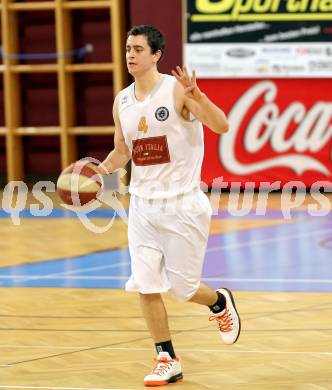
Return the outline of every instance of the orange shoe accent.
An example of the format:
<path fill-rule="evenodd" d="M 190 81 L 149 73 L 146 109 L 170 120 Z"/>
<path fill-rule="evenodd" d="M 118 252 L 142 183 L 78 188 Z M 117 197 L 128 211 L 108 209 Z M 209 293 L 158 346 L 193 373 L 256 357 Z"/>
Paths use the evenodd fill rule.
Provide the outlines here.
<path fill-rule="evenodd" d="M 147 381 L 149 382 L 144 382 L 144 386 L 151 387 L 166 385 L 169 383 L 165 381 Z"/>
<path fill-rule="evenodd" d="M 151 372 L 151 373 L 144 378 L 144 385 L 148 387 L 157 386 L 161 386 L 180 381 L 183 377 L 182 371 L 181 369 L 180 358 L 176 358 L 172 359 L 168 352 L 159 352 L 157 359 L 155 359 L 157 364 L 156 365 Z"/>
<path fill-rule="evenodd" d="M 211 321 L 216 320 L 220 331 L 223 332 L 229 332 L 233 330 L 232 323 L 232 319 L 230 313 L 225 309 L 219 316 L 217 315 L 212 315 L 209 317 L 209 321 Z"/>

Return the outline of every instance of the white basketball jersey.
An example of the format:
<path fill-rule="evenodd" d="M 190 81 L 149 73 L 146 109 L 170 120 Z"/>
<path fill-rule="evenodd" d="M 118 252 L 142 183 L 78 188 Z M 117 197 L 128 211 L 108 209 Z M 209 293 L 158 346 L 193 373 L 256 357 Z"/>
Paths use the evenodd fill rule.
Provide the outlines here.
<path fill-rule="evenodd" d="M 200 188 L 200 179 L 204 148 L 203 125 L 196 120 L 190 121 L 184 120 L 175 110 L 175 91 L 176 79 L 172 76 L 163 74 L 149 95 L 144 101 L 140 102 L 135 97 L 135 82 L 119 93 L 119 117 L 125 141 L 132 155 L 131 178 L 129 192 L 140 197 L 151 199 L 168 198 Z"/>

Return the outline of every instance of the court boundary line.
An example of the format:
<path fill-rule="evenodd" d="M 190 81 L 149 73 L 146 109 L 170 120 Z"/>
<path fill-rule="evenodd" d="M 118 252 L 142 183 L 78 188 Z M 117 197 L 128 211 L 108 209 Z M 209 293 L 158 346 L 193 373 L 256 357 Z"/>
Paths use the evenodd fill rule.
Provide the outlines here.
<path fill-rule="evenodd" d="M 61 279 L 61 276 L 63 276 L 63 279 L 68 279 L 67 275 L 73 275 L 78 273 L 82 273 L 99 270 L 104 269 L 116 268 L 121 266 L 130 265 L 130 262 L 119 262 L 121 263 L 116 263 L 108 265 L 91 267 L 85 268 L 81 268 L 74 270 L 52 273 L 44 275 L 45 274 L 37 275 L 17 275 L 13 274 L 7 275 L 0 275 L 0 279 L 11 279 L 15 280 L 19 283 L 25 282 L 42 279 Z M 89 277 L 80 276 L 82 277 L 76 276 L 76 278 L 84 279 Z M 75 278 L 70 277 L 71 280 Z M 31 263 L 34 264 L 39 264 L 37 263 Z M 0 286 L 2 284 L 0 281 Z M 59 278 L 56 277 L 59 276 Z M 0 270 L 1 272 L 1 267 Z"/>
<path fill-rule="evenodd" d="M 299 234 L 280 237 L 273 237 L 265 239 L 257 240 L 253 240 L 245 242 L 223 245 L 210 248 L 207 248 L 206 252 L 208 253 L 215 252 L 221 250 L 226 250 L 239 248 L 249 246 L 251 246 L 273 242 L 277 242 L 286 241 L 298 238 L 321 234 L 332 233 L 332 229 L 327 229 L 325 230 L 315 231 Z"/>
<path fill-rule="evenodd" d="M 0 275 L 0 286 L 3 286 L 4 282 L 1 282 L 1 278 L 4 281 L 10 279 L 19 284 L 36 280 L 65 280 L 119 280 L 117 281 L 126 280 L 130 277 L 129 275 L 107 276 L 82 276 L 74 275 L 100 269 L 104 269 L 123 266 L 126 265 L 130 265 L 130 262 L 126 262 L 122 263 L 118 263 L 102 266 L 91 267 L 61 272 L 52 273 L 44 275 Z M 206 253 L 212 253 L 218 251 L 265 244 L 265 243 L 286 241 L 298 238 L 320 234 L 332 233 L 332 229 L 326 229 L 324 230 L 320 230 L 293 235 L 280 237 L 274 237 L 258 240 L 253 240 L 245 242 L 218 246 L 217 247 L 207 248 Z M 289 279 L 255 278 L 251 279 L 243 278 L 228 278 L 216 277 L 212 278 L 206 277 L 201 279 L 203 281 L 214 281 L 252 283 L 262 282 L 271 283 L 293 283 L 332 284 L 332 279 Z"/>
<path fill-rule="evenodd" d="M 125 276 L 121 275 L 117 276 L 75 276 L 66 277 L 66 272 L 60 274 L 36 275 L 30 275 L 29 279 L 27 275 L 0 275 L 0 280 L 11 279 L 16 279 L 17 282 L 39 280 L 37 279 L 58 280 L 56 279 L 63 280 L 67 279 L 70 280 L 128 280 L 131 275 Z M 255 283 L 259 282 L 282 283 L 286 282 L 295 283 L 307 283 L 332 284 L 332 279 L 314 279 L 272 278 L 234 278 L 212 277 L 204 277 L 199 280 L 203 281 L 230 282 L 251 282 Z"/>
<path fill-rule="evenodd" d="M 41 389 L 48 390 L 136 390 L 133 388 L 94 388 L 88 387 L 90 388 L 84 387 L 67 387 L 39 386 L 28 386 L 16 385 L 18 386 L 12 385 L 0 385 L 0 389 L 38 389 L 43 390 Z"/>
<path fill-rule="evenodd" d="M 210 352 L 227 353 L 234 354 L 241 353 L 245 354 L 246 353 L 250 354 L 254 353 L 261 354 L 279 354 L 314 355 L 323 355 L 332 356 L 332 352 L 322 351 L 280 351 L 248 350 L 234 350 L 208 349 L 198 349 L 182 348 L 178 348 L 177 347 L 178 351 L 187 352 Z M 50 346 L 43 345 L 37 346 L 39 345 L 26 346 L 11 344 L 13 345 L 0 345 L 0 350 L 2 347 L 7 348 L 17 348 L 48 349 L 72 349 L 81 348 L 79 349 L 91 348 L 91 346 L 60 346 L 48 345 Z M 129 347 L 100 347 L 99 350 L 113 350 L 136 351 L 151 351 L 151 348 Z M 9 364 L 4 366 L 10 366 Z"/>

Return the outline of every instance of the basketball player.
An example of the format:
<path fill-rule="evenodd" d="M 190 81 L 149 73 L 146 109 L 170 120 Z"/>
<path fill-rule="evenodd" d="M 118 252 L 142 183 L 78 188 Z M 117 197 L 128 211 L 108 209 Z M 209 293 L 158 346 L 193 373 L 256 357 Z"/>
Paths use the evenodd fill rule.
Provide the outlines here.
<path fill-rule="evenodd" d="M 203 155 L 203 123 L 219 135 L 229 130 L 226 115 L 197 87 L 195 73 L 190 77 L 186 68 L 177 67 L 172 76 L 159 73 L 157 65 L 164 52 L 164 38 L 161 32 L 149 25 L 135 26 L 128 33 L 126 47 L 126 58 L 128 70 L 135 82 L 120 92 L 115 100 L 113 110 L 115 125 L 115 148 L 97 169 L 101 172 L 112 172 L 126 165 L 132 159 L 131 180 L 129 190 L 131 194 L 128 229 L 129 247 L 131 258 L 132 275 L 126 284 L 126 290 L 139 292 L 142 311 L 154 342 L 157 353 L 157 363 L 151 373 L 144 378 L 144 386 L 159 386 L 183 379 L 181 363 L 173 348 L 166 312 L 161 293 L 169 291 L 179 300 L 193 302 L 210 307 L 210 320 L 215 320 L 222 340 L 227 344 L 236 343 L 240 332 L 240 321 L 231 292 L 223 287 L 215 291 L 200 282 L 204 256 L 210 227 L 211 209 L 208 199 L 200 189 L 200 178 Z"/>

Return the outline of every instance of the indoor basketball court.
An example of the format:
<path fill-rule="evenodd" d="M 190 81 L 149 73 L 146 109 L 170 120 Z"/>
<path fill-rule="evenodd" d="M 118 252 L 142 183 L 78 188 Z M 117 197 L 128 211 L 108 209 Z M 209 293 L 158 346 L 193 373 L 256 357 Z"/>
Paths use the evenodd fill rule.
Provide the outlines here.
<path fill-rule="evenodd" d="M 0 217 L 2 248 L 0 276 L 1 292 L 1 344 L 0 389 L 142 389 L 142 378 L 150 369 L 154 356 L 153 345 L 141 314 L 137 295 L 122 290 L 130 274 L 130 260 L 127 246 L 126 223 L 118 218 L 109 232 L 97 236 L 86 229 L 72 213 L 56 207 L 48 218 L 34 218 L 27 208 L 22 215 L 20 226 L 15 226 L 2 210 Z M 177 389 L 309 389 L 331 389 L 331 332 L 330 325 L 332 317 L 331 294 L 331 240 L 332 230 L 330 214 L 324 217 L 309 216 L 305 206 L 295 211 L 291 220 L 284 220 L 280 211 L 278 195 L 269 197 L 269 209 L 265 217 L 257 216 L 254 208 L 244 217 L 235 217 L 226 209 L 230 198 L 223 194 L 218 214 L 213 217 L 202 281 L 213 287 L 226 286 L 234 290 L 242 320 L 242 331 L 239 341 L 233 346 L 226 346 L 221 343 L 214 324 L 208 322 L 208 310 L 195 304 L 178 302 L 166 295 L 170 324 L 176 347 L 183 361 L 184 371 L 184 383 L 168 385 Z M 104 208 L 91 219 L 100 226 L 108 222 L 113 210 Z M 308 196 L 307 204 L 315 202 Z"/>

